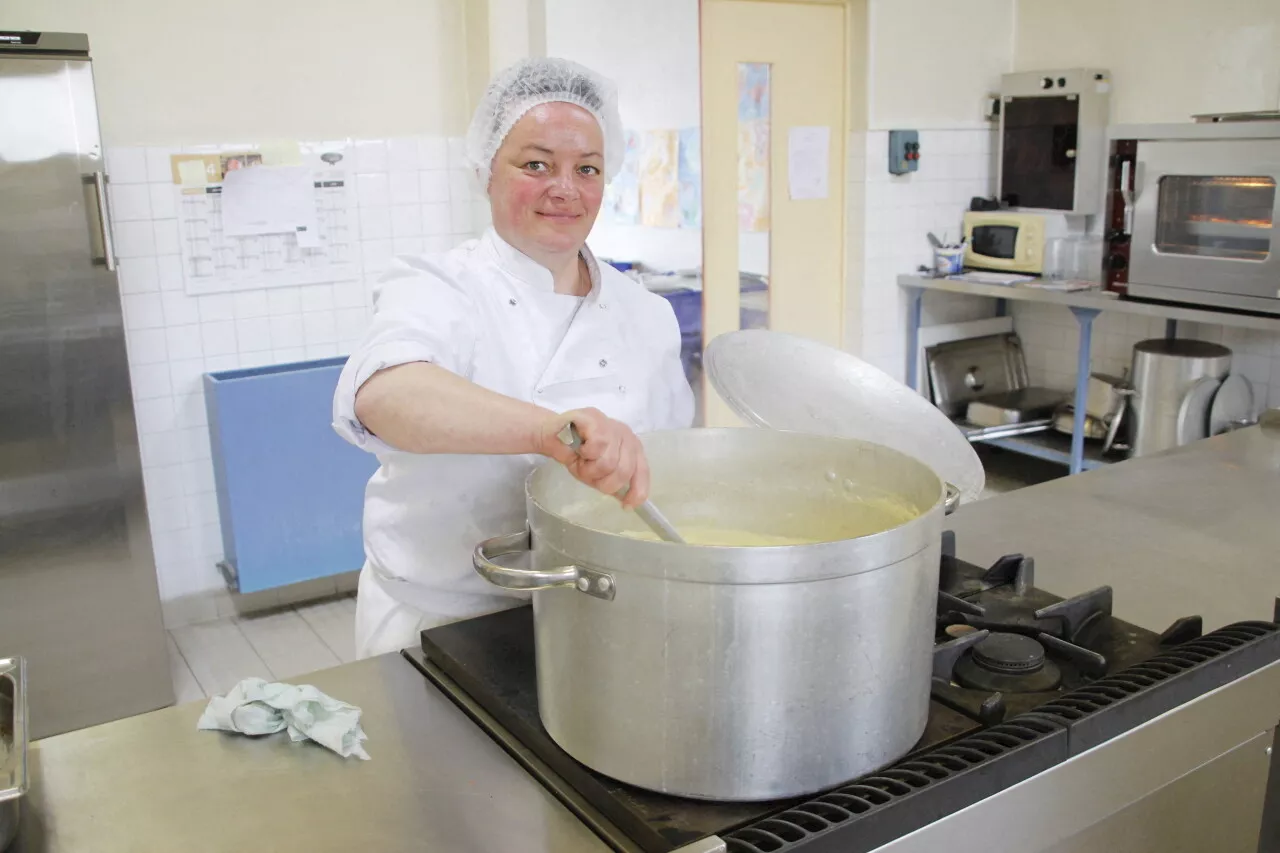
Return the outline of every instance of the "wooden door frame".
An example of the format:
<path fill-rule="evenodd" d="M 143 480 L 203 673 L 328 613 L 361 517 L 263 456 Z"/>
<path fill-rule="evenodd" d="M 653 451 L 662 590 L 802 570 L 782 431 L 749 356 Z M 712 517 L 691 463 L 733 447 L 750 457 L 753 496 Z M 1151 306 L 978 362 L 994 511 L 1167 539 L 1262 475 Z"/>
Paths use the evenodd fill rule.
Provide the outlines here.
<path fill-rule="evenodd" d="M 840 148 L 845 152 L 842 167 L 844 182 L 838 190 L 844 202 L 840 214 L 842 222 L 840 246 L 841 310 L 839 339 L 842 347 L 854 346 L 860 337 L 860 321 L 850 324 L 850 304 L 860 303 L 861 271 L 850 266 L 854 260 L 860 265 L 862 256 L 861 235 L 850 235 L 850 184 L 848 147 L 852 132 L 866 128 L 865 105 L 866 58 L 865 39 L 868 0 L 699 0 L 699 57 L 703 150 L 702 194 L 704 209 L 702 242 L 704 281 L 702 339 L 701 344 L 704 351 L 712 336 L 712 329 L 720 332 L 724 323 L 707 322 L 706 273 L 709 257 L 714 270 L 718 268 L 714 250 L 708 253 L 709 243 L 723 244 L 728 238 L 722 231 L 726 223 L 708 222 L 706 201 L 711 195 L 708 190 L 709 139 L 722 149 L 725 142 L 707 122 L 706 76 L 707 72 L 707 10 L 710 3 L 766 3 L 776 5 L 839 7 L 844 8 L 843 73 L 840 81 L 843 107 L 840 124 L 831 131 L 841 134 Z M 715 395 L 704 372 L 702 379 L 702 395 L 709 412 Z M 770 234 L 770 257 L 774 255 L 773 238 Z M 735 216 L 732 225 L 737 238 L 737 221 Z M 721 188 L 713 176 L 716 190 Z"/>

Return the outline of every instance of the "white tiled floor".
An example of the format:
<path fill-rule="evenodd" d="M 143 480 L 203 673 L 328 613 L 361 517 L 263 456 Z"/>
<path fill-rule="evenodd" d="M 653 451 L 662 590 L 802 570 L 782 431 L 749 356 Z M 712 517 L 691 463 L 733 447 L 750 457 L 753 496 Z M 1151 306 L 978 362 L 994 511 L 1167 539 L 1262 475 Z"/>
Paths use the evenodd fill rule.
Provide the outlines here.
<path fill-rule="evenodd" d="M 170 665 L 178 703 L 193 701 L 224 693 L 240 680 L 254 676 L 281 681 L 355 660 L 354 637 L 355 597 L 346 597 L 287 609 L 260 616 L 232 618 L 192 625 L 170 631 Z"/>

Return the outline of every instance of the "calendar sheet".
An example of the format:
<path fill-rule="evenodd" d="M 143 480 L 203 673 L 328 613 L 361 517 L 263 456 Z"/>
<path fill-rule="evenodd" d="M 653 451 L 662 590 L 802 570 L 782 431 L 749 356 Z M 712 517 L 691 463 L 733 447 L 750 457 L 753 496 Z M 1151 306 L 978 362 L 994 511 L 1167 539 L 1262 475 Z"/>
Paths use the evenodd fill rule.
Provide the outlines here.
<path fill-rule="evenodd" d="M 345 147 L 315 148 L 302 154 L 302 164 L 312 172 L 317 233 L 305 235 L 300 247 L 298 235 L 289 233 L 231 236 L 224 227 L 222 203 L 223 180 L 201 186 L 174 186 L 178 199 L 181 248 L 186 292 L 195 295 L 252 289 L 325 283 L 359 278 L 355 191 L 348 168 L 349 152 Z M 222 158 L 230 168 L 273 168 L 260 165 L 243 165 L 240 158 Z"/>

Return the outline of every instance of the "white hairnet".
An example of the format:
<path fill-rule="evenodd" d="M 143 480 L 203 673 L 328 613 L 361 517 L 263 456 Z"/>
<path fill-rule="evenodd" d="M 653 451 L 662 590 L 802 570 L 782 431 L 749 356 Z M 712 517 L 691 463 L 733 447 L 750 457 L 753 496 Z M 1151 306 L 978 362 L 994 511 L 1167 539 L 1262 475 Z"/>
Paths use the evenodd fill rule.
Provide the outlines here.
<path fill-rule="evenodd" d="M 595 118 L 602 131 L 605 181 L 611 180 L 621 167 L 624 154 L 623 129 L 618 109 L 616 88 L 610 81 L 587 68 L 571 61 L 553 58 L 532 58 L 519 61 L 494 77 L 476 110 L 467 135 L 466 154 L 469 164 L 476 172 L 482 187 L 488 187 L 493 159 L 512 127 L 530 110 L 539 105 L 554 102 L 570 103 L 585 109 Z"/>

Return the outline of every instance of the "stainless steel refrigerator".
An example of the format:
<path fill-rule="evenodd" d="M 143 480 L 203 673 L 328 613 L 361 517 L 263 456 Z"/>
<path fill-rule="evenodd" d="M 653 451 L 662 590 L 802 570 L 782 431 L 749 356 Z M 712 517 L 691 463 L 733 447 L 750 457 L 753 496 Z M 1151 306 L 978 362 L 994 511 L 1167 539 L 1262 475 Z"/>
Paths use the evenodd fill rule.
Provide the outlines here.
<path fill-rule="evenodd" d="M 87 37 L 83 35 L 0 31 L 0 657 L 19 654 L 28 658 L 29 734 L 38 738 L 170 705 L 174 701 L 147 517 L 118 286 L 111 246 L 104 168 Z"/>

